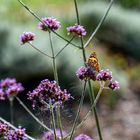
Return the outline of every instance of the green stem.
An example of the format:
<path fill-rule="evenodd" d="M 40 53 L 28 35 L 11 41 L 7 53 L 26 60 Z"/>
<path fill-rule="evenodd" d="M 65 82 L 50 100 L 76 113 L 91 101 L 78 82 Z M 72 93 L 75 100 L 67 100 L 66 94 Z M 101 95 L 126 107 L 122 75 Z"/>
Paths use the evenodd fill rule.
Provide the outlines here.
<path fill-rule="evenodd" d="M 11 124 L 15 125 L 14 124 L 14 120 L 13 109 L 13 104 L 14 98 L 12 97 L 9 98 L 10 106 L 10 118 Z"/>
<path fill-rule="evenodd" d="M 102 92 L 102 91 L 104 88 L 105 83 L 101 81 L 100 86 L 99 92 L 98 93 L 94 101 L 94 102 L 95 107 L 97 103 Z"/>
<path fill-rule="evenodd" d="M 93 110 L 95 117 L 96 124 L 98 132 L 98 133 L 100 140 L 103 140 L 101 132 L 101 130 L 98 117 L 97 111 L 95 106 L 94 105 Z M 88 82 L 90 92 L 89 92 L 91 99 L 90 97 L 91 103 L 91 105 L 94 101 L 95 97 L 93 90 L 92 92 L 92 88 L 90 80 Z M 86 67 L 86 55 L 84 47 L 83 39 L 81 36 L 81 43 L 83 56 L 83 60 Z M 80 21 L 78 9 L 77 0 L 74 0 L 75 7 L 77 20 L 78 24 L 80 24 Z"/>
<path fill-rule="evenodd" d="M 73 43 L 66 39 L 56 32 L 55 31 L 51 31 L 63 40 L 75 47 L 81 49 L 81 47 Z"/>
<path fill-rule="evenodd" d="M 55 59 L 66 47 L 70 44 L 69 42 L 55 55 Z M 73 36 L 70 41 L 71 42 L 74 38 L 74 36 Z"/>
<path fill-rule="evenodd" d="M 45 125 L 43 124 L 45 123 L 43 123 L 30 111 L 21 100 L 17 97 L 16 98 L 19 103 L 29 114 L 30 115 L 32 116 L 34 120 L 38 123 L 44 128 L 49 131 L 51 131 L 51 129 L 50 129 Z"/>
<path fill-rule="evenodd" d="M 75 129 L 73 133 L 75 133 L 76 130 L 82 126 L 84 122 L 85 122 L 92 112 L 93 108 L 97 106 L 96 105 L 102 92 L 104 88 L 104 83 L 100 85 L 100 88 L 96 97 L 92 105 L 91 106 L 91 107 L 84 118 L 82 120 L 80 123 Z M 70 137 L 71 133 L 70 133 L 63 139 L 68 139 L 66 138 Z"/>
<path fill-rule="evenodd" d="M 55 59 L 56 61 L 55 56 L 53 46 L 51 34 L 51 32 L 49 32 L 49 37 L 51 48 L 52 53 L 53 65 L 53 70 L 55 81 L 56 79 L 57 84 L 59 84 L 58 77 L 57 69 L 56 67 L 56 63 Z M 60 106 L 58 106 L 57 109 L 57 119 L 58 125 L 60 130 L 61 138 L 63 140 L 63 136 L 62 129 L 63 131 L 62 127 L 62 124 L 60 110 Z"/>
<path fill-rule="evenodd" d="M 59 126 L 60 130 L 61 140 L 63 140 L 63 131 L 61 118 L 61 112 L 60 114 L 61 110 L 60 112 L 60 106 L 58 106 L 57 109 L 58 121 Z"/>
<path fill-rule="evenodd" d="M 88 117 L 92 112 L 92 109 L 95 108 L 101 94 L 104 88 L 104 83 L 100 85 L 100 88 L 96 97 L 90 109 L 87 114 L 82 121 L 77 127 L 77 129 L 85 122 Z"/>
<path fill-rule="evenodd" d="M 52 122 L 54 132 L 55 140 L 57 140 L 56 129 L 55 118 L 54 113 L 53 109 L 54 110 L 53 106 L 50 100 L 50 108 L 51 112 Z"/>
<path fill-rule="evenodd" d="M 1 121 L 5 123 L 11 128 L 15 130 L 17 129 L 17 128 L 7 121 L 1 117 L 0 116 L 0 121 Z M 37 140 L 35 139 L 30 136 L 26 134 L 25 136 L 29 139 L 32 140 Z"/>
<path fill-rule="evenodd" d="M 95 29 L 86 43 L 85 42 L 84 48 L 86 48 L 94 37 L 98 31 L 101 27 L 105 20 L 113 4 L 114 0 L 111 0 L 107 9 L 107 10 L 103 16 Z"/>
<path fill-rule="evenodd" d="M 33 43 L 28 42 L 29 45 L 36 50 L 43 55 L 48 57 L 51 58 L 53 57 L 51 56 L 50 56 L 42 51 L 32 44 Z"/>
<path fill-rule="evenodd" d="M 54 51 L 53 45 L 52 41 L 51 32 L 49 32 L 49 37 L 51 49 L 52 53 L 53 65 L 53 69 L 54 77 L 57 83 L 58 84 L 59 84 L 57 71 L 56 66 L 56 61 Z"/>
<path fill-rule="evenodd" d="M 70 140 L 72 140 L 73 136 L 76 126 L 80 113 L 80 110 L 83 104 L 83 102 L 84 100 L 86 87 L 87 79 L 84 84 L 83 92 L 82 93 L 79 105 L 77 112 L 76 117 L 74 121 L 74 122 L 71 133 L 70 138 Z"/>
<path fill-rule="evenodd" d="M 100 126 L 98 115 L 96 108 L 96 106 L 92 106 L 92 112 L 94 112 L 95 119 L 98 133 L 99 137 L 100 140 L 103 140 Z M 91 85 L 91 81 L 89 81 L 89 85 L 90 95 L 91 99 L 90 97 L 91 103 L 91 104 L 94 103 L 95 97 L 93 89 Z M 93 94 L 92 95 L 92 93 L 93 93 Z"/>

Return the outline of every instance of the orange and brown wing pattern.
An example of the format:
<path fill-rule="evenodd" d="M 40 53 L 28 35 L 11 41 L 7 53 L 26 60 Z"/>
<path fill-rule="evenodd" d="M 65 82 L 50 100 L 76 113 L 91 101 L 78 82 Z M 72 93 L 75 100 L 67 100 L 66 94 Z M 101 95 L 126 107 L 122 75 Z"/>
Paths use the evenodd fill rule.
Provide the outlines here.
<path fill-rule="evenodd" d="M 90 56 L 88 60 L 88 65 L 95 69 L 95 70 L 99 72 L 100 70 L 100 65 L 99 65 L 97 57 L 96 52 L 93 52 Z"/>

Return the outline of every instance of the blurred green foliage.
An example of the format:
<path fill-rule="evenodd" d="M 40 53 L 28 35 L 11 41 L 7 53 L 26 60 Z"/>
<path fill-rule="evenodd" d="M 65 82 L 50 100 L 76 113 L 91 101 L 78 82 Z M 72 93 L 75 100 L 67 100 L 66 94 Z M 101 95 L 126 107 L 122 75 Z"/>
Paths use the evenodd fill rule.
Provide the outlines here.
<path fill-rule="evenodd" d="M 140 0 L 114 0 L 114 3 L 116 3 L 123 7 L 130 9 L 135 9 L 139 10 L 140 6 Z M 105 2 L 106 0 L 98 0 L 98 1 L 102 1 Z M 92 0 L 86 0 L 89 1 L 94 1 Z M 107 0 L 109 3 L 110 0 Z M 84 0 L 83 1 L 84 3 Z"/>
<path fill-rule="evenodd" d="M 118 3 L 124 7 L 129 8 L 137 9 L 140 8 L 140 0 L 117 0 L 117 4 Z"/>

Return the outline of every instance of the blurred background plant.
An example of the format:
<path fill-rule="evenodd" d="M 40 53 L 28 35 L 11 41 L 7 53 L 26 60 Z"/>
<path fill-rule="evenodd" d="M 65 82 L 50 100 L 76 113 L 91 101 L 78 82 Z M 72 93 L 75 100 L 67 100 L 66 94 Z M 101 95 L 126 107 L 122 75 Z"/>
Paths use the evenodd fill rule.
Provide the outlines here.
<path fill-rule="evenodd" d="M 134 139 L 136 140 L 140 139 L 139 133 L 140 121 L 139 117 L 140 115 L 139 103 L 140 91 L 140 66 L 139 62 L 140 58 L 139 51 L 140 53 L 140 27 L 139 29 L 140 21 L 140 0 L 117 0 L 113 6 L 105 22 L 90 45 L 87 49 L 87 53 L 90 54 L 93 50 L 97 52 L 97 55 L 102 68 L 107 68 L 111 69 L 116 77 L 115 78 L 120 82 L 121 88 L 120 93 L 110 94 L 104 92 L 98 105 L 102 128 L 105 139 L 114 140 L 130 140 Z M 53 75 L 50 61 L 27 45 L 23 46 L 20 46 L 19 35 L 24 31 L 31 31 L 35 33 L 37 37 L 35 41 L 36 45 L 41 49 L 49 53 L 49 41 L 46 36 L 46 34 L 41 32 L 37 28 L 38 21 L 27 12 L 17 1 L 1 0 L 0 3 L 0 49 L 0 78 L 11 77 L 16 77 L 19 81 L 23 83 L 26 89 L 24 93 L 20 96 L 25 102 L 29 103 L 26 99 L 26 94 L 28 90 L 31 90 L 38 85 L 39 81 L 47 77 L 48 78 L 53 79 Z M 62 27 L 59 33 L 68 38 L 65 28 L 66 27 L 76 22 L 75 13 L 73 6 L 73 1 L 67 0 L 41 0 L 43 1 L 36 0 L 32 1 L 24 0 L 25 3 L 37 14 L 41 17 L 50 16 L 57 17 L 62 23 Z M 61 86 L 70 90 L 75 98 L 79 100 L 80 90 L 81 85 L 75 75 L 75 72 L 79 66 L 83 65 L 81 56 L 79 50 L 70 46 L 57 58 L 58 72 Z M 87 0 L 86 2 L 83 0 L 79 0 L 80 5 L 79 6 L 82 25 L 84 25 L 88 32 L 88 38 L 97 25 L 100 19 L 105 12 L 109 1 L 107 0 Z M 42 131 L 41 127 L 39 130 L 35 129 L 37 124 L 33 122 L 30 116 L 26 115 L 24 111 L 15 102 L 15 116 L 21 116 L 14 120 L 17 123 L 23 124 L 32 135 L 37 135 Z M 96 132 L 90 131 L 95 129 L 95 121 L 92 126 L 90 123 L 91 119 L 89 118 L 84 127 L 79 130 L 94 136 L 96 138 Z M 0 112 L 0 116 L 4 116 L 8 120 L 10 120 L 8 112 L 8 106 L 6 102 L 0 102 L 1 107 Z M 67 105 L 64 111 L 64 118 L 68 113 L 70 117 L 69 120 L 73 119 L 70 115 L 74 114 L 74 109 L 77 105 L 75 101 L 72 101 L 71 108 Z M 65 43 L 60 39 L 53 35 L 55 49 L 61 48 Z M 88 98 L 87 96 L 85 106 L 82 107 L 81 118 L 88 109 Z M 41 118 L 45 117 L 44 121 L 47 120 L 46 114 L 41 112 L 36 114 Z M 98 84 L 94 83 L 96 87 L 98 89 Z M 75 40 L 75 41 L 78 45 L 79 41 Z M 67 123 L 65 123 L 66 127 Z"/>

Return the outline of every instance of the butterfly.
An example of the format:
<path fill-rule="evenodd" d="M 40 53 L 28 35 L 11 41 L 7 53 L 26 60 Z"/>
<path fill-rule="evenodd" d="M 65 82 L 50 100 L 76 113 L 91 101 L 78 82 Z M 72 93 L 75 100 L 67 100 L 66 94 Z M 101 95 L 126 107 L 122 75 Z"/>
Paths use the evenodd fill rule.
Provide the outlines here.
<path fill-rule="evenodd" d="M 99 65 L 97 57 L 96 52 L 93 52 L 90 56 L 87 63 L 88 65 L 89 66 L 93 68 L 98 72 L 100 71 L 100 63 Z"/>

